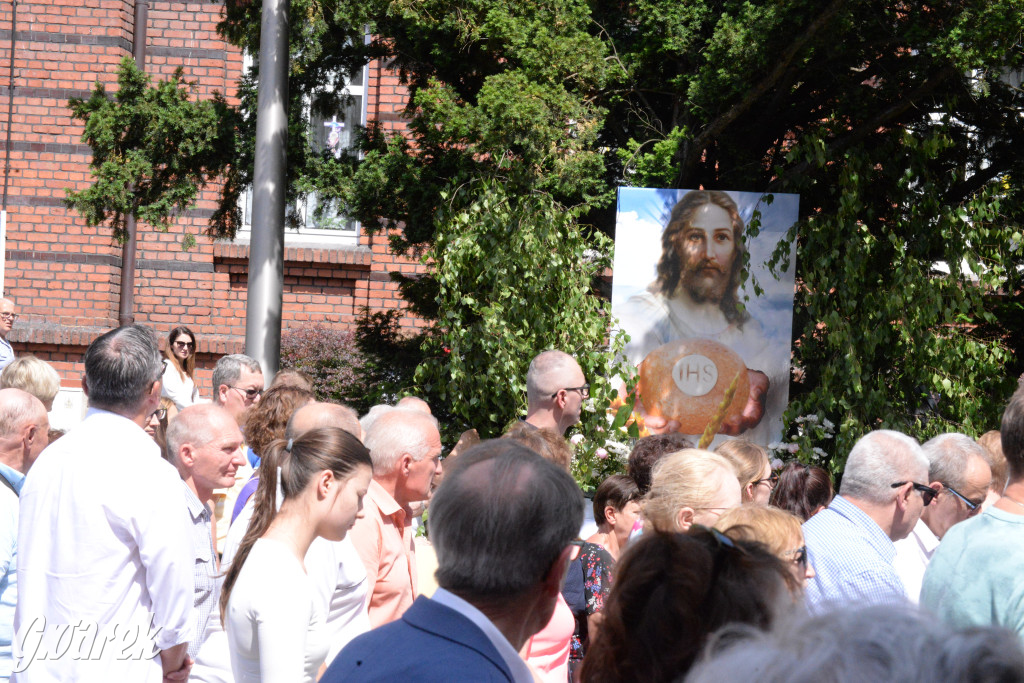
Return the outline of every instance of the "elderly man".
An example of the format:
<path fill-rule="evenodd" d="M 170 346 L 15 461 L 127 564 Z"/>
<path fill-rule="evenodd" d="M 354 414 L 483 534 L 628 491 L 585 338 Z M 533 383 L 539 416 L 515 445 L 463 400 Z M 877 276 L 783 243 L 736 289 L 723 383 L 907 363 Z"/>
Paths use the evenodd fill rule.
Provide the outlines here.
<path fill-rule="evenodd" d="M 1024 561 L 1024 387 L 1020 387 L 1013 395 L 1003 414 L 1000 431 L 1002 448 L 1009 470 L 1009 480 L 1001 498 L 982 513 L 950 529 L 944 536 L 925 573 L 921 594 L 921 605 L 935 615 L 959 627 L 998 625 L 1015 631 L 1024 638 L 1024 575 L 1020 572 Z"/>
<path fill-rule="evenodd" d="M 214 403 L 227 411 L 235 421 L 239 429 L 243 428 L 249 409 L 260 400 L 264 387 L 264 376 L 257 360 L 242 354 L 232 354 L 220 358 L 215 366 L 212 377 Z M 234 484 L 225 490 L 216 492 L 213 500 L 216 535 L 216 545 L 218 553 L 223 553 L 230 522 L 231 514 L 240 492 L 252 473 L 252 467 L 248 462 L 237 470 Z"/>
<path fill-rule="evenodd" d="M 6 298 L 0 299 L 0 371 L 15 359 L 15 355 L 13 349 L 7 338 L 18 316 L 15 307 L 14 302 Z"/>
<path fill-rule="evenodd" d="M 20 496 L 18 602 L 15 617 L 21 681 L 158 681 L 169 676 L 188 678 L 187 644 L 193 639 L 193 545 L 179 478 L 142 427 L 159 405 L 163 365 L 156 338 L 146 327 L 135 325 L 115 329 L 98 337 L 86 350 L 83 388 L 91 406 L 83 421 L 45 450 L 27 477 Z M 72 627 L 85 634 L 77 656 L 56 656 L 68 646 L 60 637 Z"/>
<path fill-rule="evenodd" d="M 7 388 L 0 390 L 0 680 L 8 680 L 13 666 L 12 646 L 14 633 L 13 625 L 17 593 L 17 543 L 19 516 L 19 495 L 26 473 L 48 442 L 48 416 L 44 406 L 38 399 L 19 389 Z"/>
<path fill-rule="evenodd" d="M 805 522 L 803 528 L 808 555 L 817 575 L 807 581 L 806 594 L 808 607 L 813 612 L 822 612 L 834 607 L 873 603 L 903 604 L 907 602 L 907 592 L 893 565 L 896 552 L 893 542 L 908 536 L 937 491 L 925 484 L 928 478 L 928 461 L 916 440 L 899 432 L 881 430 L 866 434 L 853 446 L 846 463 L 839 493 L 828 507 Z"/>
<path fill-rule="evenodd" d="M 582 370 L 574 358 L 568 354 L 557 350 L 548 350 L 537 355 L 530 364 L 527 374 L 527 416 L 524 421 L 533 427 L 550 429 L 558 434 L 564 434 L 568 428 L 579 422 L 583 401 L 589 398 L 589 386 Z"/>
<path fill-rule="evenodd" d="M 431 599 L 421 596 L 399 620 L 357 638 L 343 650 L 322 679 L 322 683 L 389 680 L 444 681 L 533 681 L 532 674 L 518 654 L 528 639 L 547 624 L 552 615 L 567 568 L 577 549 L 572 543 L 582 520 L 583 499 L 573 479 L 563 470 L 520 445 L 508 440 L 491 440 L 468 449 L 438 489 L 431 503 L 431 535 L 438 555 L 438 590 Z M 522 529 L 535 529 L 539 532 L 523 534 Z"/>
<path fill-rule="evenodd" d="M 440 472 L 441 443 L 436 419 L 422 412 L 396 408 L 382 414 L 371 426 L 364 440 L 373 461 L 374 476 L 364 501 L 365 517 L 357 520 L 349 535 L 366 568 L 369 594 L 368 613 L 371 626 L 376 627 L 398 619 L 412 603 L 417 591 L 417 578 L 411 504 L 428 499 L 434 476 Z"/>
<path fill-rule="evenodd" d="M 908 537 L 895 542 L 897 554 L 894 564 L 912 602 L 918 603 L 923 576 L 930 560 L 941 540 L 952 526 L 978 513 L 986 497 L 991 479 L 991 470 L 985 458 L 984 449 L 970 437 L 956 433 L 947 433 L 931 439 L 921 446 L 929 462 L 929 485 L 939 491 L 932 504 L 926 507 L 920 519 Z"/>
<path fill-rule="evenodd" d="M 211 404 L 200 404 L 184 408 L 170 423 L 166 435 L 167 448 L 171 463 L 176 467 L 183 482 L 184 501 L 190 516 L 195 561 L 194 572 L 195 640 L 189 645 L 189 655 L 195 658 L 199 651 L 209 618 L 220 618 L 216 613 L 220 592 L 221 579 L 211 535 L 212 512 L 206 502 L 211 499 L 213 491 L 233 486 L 237 469 L 246 463 L 241 449 L 242 439 L 234 419 L 226 410 Z"/>

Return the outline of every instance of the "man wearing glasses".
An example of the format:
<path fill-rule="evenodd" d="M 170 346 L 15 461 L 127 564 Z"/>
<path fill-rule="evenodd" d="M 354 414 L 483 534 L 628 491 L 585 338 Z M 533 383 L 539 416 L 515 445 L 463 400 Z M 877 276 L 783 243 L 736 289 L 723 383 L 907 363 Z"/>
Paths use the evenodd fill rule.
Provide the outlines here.
<path fill-rule="evenodd" d="M 7 338 L 18 316 L 15 311 L 15 304 L 9 299 L 4 298 L 0 300 L 0 371 L 13 361 L 15 357 L 14 351 Z"/>
<path fill-rule="evenodd" d="M 839 493 L 826 509 L 816 514 L 803 524 L 806 547 L 816 575 L 807 581 L 805 594 L 809 611 L 820 614 L 834 608 L 872 604 L 907 604 L 907 591 L 893 565 L 896 554 L 895 541 L 905 538 L 917 523 L 924 509 L 938 495 L 938 490 L 927 486 L 929 462 L 917 440 L 896 431 L 880 430 L 867 433 L 852 448 L 846 463 Z"/>
<path fill-rule="evenodd" d="M 568 354 L 557 350 L 549 350 L 541 353 L 532 360 L 527 373 L 527 388 L 528 412 L 524 422 L 540 429 L 549 429 L 561 435 L 570 427 L 579 422 L 583 402 L 589 398 L 589 386 L 582 370 L 574 358 Z"/>
<path fill-rule="evenodd" d="M 931 505 L 926 507 L 920 519 L 909 536 L 895 543 L 897 554 L 894 564 L 912 602 L 917 603 L 924 574 L 930 560 L 948 530 L 954 525 L 978 513 L 986 497 L 991 478 L 991 471 L 981 446 L 964 434 L 948 433 L 931 438 L 922 447 L 929 462 L 929 486 L 939 491 Z"/>
<path fill-rule="evenodd" d="M 212 378 L 214 403 L 225 409 L 234 419 L 239 428 L 242 429 L 249 409 L 260 400 L 265 384 L 261 367 L 255 359 L 242 354 L 232 354 L 220 358 L 214 368 Z M 238 468 L 235 475 L 235 485 L 230 488 L 217 491 L 214 495 L 214 512 L 218 554 L 223 554 L 230 520 L 230 515 L 240 491 L 253 472 L 252 466 L 248 462 Z"/>

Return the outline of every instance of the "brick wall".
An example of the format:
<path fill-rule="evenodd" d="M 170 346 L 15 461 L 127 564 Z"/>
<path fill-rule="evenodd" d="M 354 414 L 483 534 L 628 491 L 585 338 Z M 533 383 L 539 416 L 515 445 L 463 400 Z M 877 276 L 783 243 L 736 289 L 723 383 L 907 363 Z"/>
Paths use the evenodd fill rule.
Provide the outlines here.
<path fill-rule="evenodd" d="M 130 0 L 18 0 L 15 32 L 14 91 L 9 150 L 10 166 L 7 189 L 8 214 L 4 290 L 16 302 L 21 316 L 10 337 L 17 354 L 31 353 L 54 363 L 67 387 L 80 387 L 81 357 L 90 340 L 118 323 L 121 247 L 113 242 L 109 228 L 90 228 L 62 203 L 65 188 L 81 188 L 89 184 L 90 149 L 81 143 L 82 126 L 71 118 L 67 105 L 69 97 L 88 97 L 96 80 L 114 92 L 118 62 L 132 51 L 134 1 Z M 163 337 L 174 325 L 187 324 L 199 337 L 199 387 L 209 397 L 210 368 L 222 354 L 244 351 L 248 250 L 246 243 L 213 243 L 201 234 L 215 206 L 215 194 L 207 193 L 166 232 L 139 224 L 135 303 L 136 321 L 150 325 Z M 284 328 L 313 324 L 349 329 L 364 305 L 376 310 L 405 309 L 387 272 L 417 272 L 420 264 L 388 254 L 386 236 L 360 236 L 356 246 L 288 246 L 285 253 Z M 238 50 L 218 39 L 215 28 L 223 9 L 220 1 L 171 2 L 150 0 L 147 27 L 146 70 L 156 78 L 165 78 L 181 65 L 188 81 L 196 81 L 198 97 L 210 97 L 215 90 L 233 98 L 243 59 Z M 401 114 L 406 95 L 395 74 L 377 63 L 370 65 L 367 87 L 368 118 L 395 132 L 406 129 Z M 5 137 L 12 16 L 12 3 L 0 1 L 0 114 Z M 186 253 L 179 248 L 185 232 L 197 235 L 197 246 Z M 402 326 L 410 331 L 425 324 L 410 314 L 402 314 Z"/>

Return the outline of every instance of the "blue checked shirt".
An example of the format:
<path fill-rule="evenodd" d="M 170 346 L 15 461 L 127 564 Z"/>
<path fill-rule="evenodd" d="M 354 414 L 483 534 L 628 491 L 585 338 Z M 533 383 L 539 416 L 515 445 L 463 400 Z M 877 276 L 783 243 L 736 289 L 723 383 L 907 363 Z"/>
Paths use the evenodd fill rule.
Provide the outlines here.
<path fill-rule="evenodd" d="M 189 644 L 188 653 L 194 660 L 199 651 L 207 624 L 213 611 L 217 609 L 217 605 L 220 595 L 220 581 L 212 540 L 211 511 L 183 482 L 186 502 L 192 524 L 191 528 L 193 540 L 195 558 L 194 577 L 195 582 L 194 595 L 194 617 L 196 621 L 195 640 Z"/>
<path fill-rule="evenodd" d="M 871 604 L 907 604 L 906 591 L 892 564 L 897 551 L 889 537 L 868 515 L 842 496 L 837 495 L 828 508 L 815 515 L 802 525 L 810 561 L 817 575 L 807 582 L 805 595 L 809 612 L 817 614 L 848 605 L 861 606 Z"/>

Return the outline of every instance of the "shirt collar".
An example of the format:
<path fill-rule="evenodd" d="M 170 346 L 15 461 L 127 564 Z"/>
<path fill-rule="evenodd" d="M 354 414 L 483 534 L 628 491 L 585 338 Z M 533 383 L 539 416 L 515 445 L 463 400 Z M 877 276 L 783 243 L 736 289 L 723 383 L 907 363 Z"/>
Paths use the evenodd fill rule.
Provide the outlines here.
<path fill-rule="evenodd" d="M 2 476 L 13 486 L 16 491 L 20 492 L 24 482 L 25 475 L 1 462 L 0 463 L 0 476 Z"/>
<path fill-rule="evenodd" d="M 918 542 L 925 553 L 930 557 L 940 543 L 940 539 L 933 533 L 923 519 L 919 519 L 913 530 L 913 534 L 917 537 Z"/>
<path fill-rule="evenodd" d="M 891 539 L 871 517 L 849 500 L 840 495 L 836 495 L 830 504 L 828 509 L 845 518 L 865 531 L 867 540 L 885 560 L 891 562 L 896 555 L 896 549 Z"/>
<path fill-rule="evenodd" d="M 399 512 L 404 512 L 403 508 L 396 502 L 392 495 L 387 492 L 376 480 L 371 480 L 370 484 L 367 491 L 367 495 L 376 505 L 380 510 L 382 514 L 389 517 Z"/>
<path fill-rule="evenodd" d="M 200 520 L 209 521 L 211 514 L 209 507 L 203 502 L 199 500 L 197 496 L 183 480 L 182 483 L 185 490 L 186 505 L 194 522 Z"/>
<path fill-rule="evenodd" d="M 528 666 L 501 632 L 483 613 L 470 603 L 438 586 L 430 600 L 452 609 L 468 619 L 481 630 L 496 649 L 512 673 L 514 682 L 532 681 L 533 677 Z"/>

